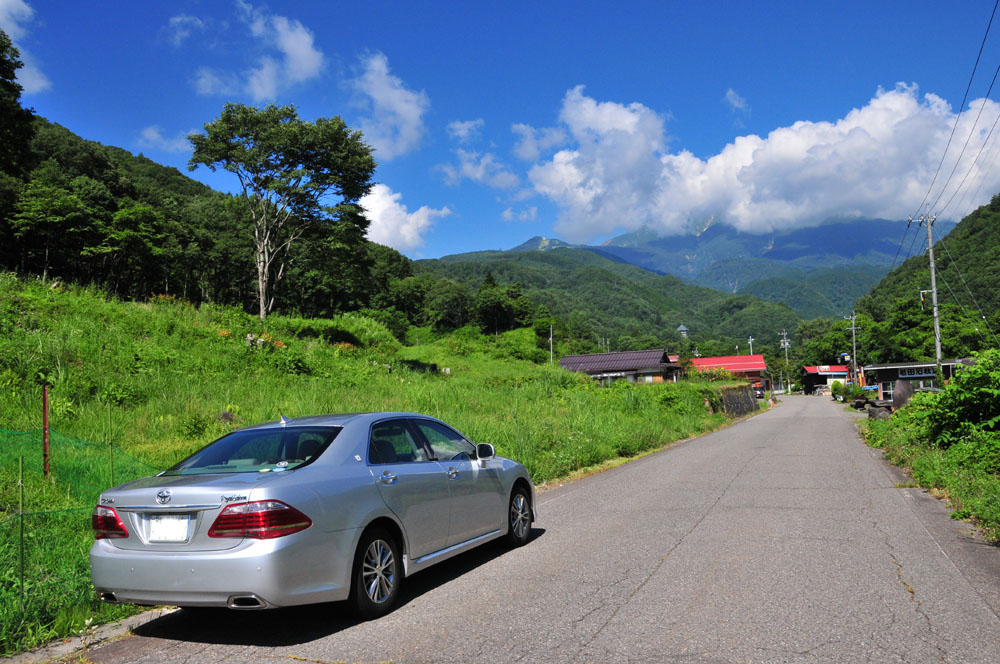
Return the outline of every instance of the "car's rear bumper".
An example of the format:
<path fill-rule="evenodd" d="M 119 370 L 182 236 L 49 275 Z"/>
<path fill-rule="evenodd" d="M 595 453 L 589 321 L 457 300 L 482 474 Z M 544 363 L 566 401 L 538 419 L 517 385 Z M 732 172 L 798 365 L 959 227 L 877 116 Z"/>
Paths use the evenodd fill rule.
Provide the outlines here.
<path fill-rule="evenodd" d="M 305 531 L 288 537 L 269 540 L 246 540 L 234 548 L 222 551 L 180 552 L 135 551 L 116 548 L 110 540 L 97 540 L 89 551 L 93 586 L 105 601 L 151 605 L 212 606 L 239 608 L 267 608 L 346 599 L 349 594 L 354 553 L 359 532 L 353 529 L 331 533 Z"/>

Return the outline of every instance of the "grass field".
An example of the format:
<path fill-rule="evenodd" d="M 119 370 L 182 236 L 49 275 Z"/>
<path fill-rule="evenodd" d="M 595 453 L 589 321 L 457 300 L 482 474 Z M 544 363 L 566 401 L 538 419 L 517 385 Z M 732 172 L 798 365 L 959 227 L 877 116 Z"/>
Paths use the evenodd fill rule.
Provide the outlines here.
<path fill-rule="evenodd" d="M 0 430 L 0 562 L 0 654 L 9 654 L 122 614 L 130 609 L 99 605 L 90 586 L 86 555 L 90 543 L 89 514 L 100 490 L 110 485 L 112 458 L 116 483 L 164 468 L 232 428 L 285 416 L 376 410 L 416 411 L 442 418 L 476 441 L 493 443 L 500 454 L 523 462 L 538 484 L 618 457 L 631 456 L 720 426 L 726 418 L 705 408 L 706 400 L 718 409 L 718 386 L 703 382 L 600 388 L 587 378 L 519 358 L 539 356 L 530 329 L 490 337 L 468 328 L 441 338 L 419 333 L 424 343 L 403 347 L 381 324 L 355 315 L 320 321 L 273 317 L 262 330 L 255 319 L 231 308 L 206 305 L 196 308 L 167 297 L 141 303 L 113 301 L 92 288 L 54 287 L 0 273 Z M 53 430 L 53 477 L 40 477 L 41 385 L 49 384 Z M 27 602 L 21 607 L 20 527 L 25 524 Z M 26 456 L 24 516 L 19 516 L 18 457 Z"/>

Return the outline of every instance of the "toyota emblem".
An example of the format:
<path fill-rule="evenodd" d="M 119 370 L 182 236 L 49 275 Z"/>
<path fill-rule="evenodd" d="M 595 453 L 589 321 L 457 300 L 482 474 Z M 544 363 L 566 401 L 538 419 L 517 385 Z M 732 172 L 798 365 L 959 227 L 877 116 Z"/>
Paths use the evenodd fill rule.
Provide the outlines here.
<path fill-rule="evenodd" d="M 156 502 L 162 505 L 167 504 L 171 499 L 171 492 L 165 489 L 159 491 L 156 495 Z"/>

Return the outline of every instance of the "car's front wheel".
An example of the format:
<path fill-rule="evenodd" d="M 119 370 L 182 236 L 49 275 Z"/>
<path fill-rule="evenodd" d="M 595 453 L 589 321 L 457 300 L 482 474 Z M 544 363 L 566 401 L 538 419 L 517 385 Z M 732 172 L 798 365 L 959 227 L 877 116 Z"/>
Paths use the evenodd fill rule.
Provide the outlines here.
<path fill-rule="evenodd" d="M 393 537 L 383 528 L 372 528 L 363 535 L 356 552 L 351 596 L 359 615 L 367 619 L 377 618 L 385 614 L 391 609 L 397 598 L 402 575 L 398 545 Z"/>
<path fill-rule="evenodd" d="M 508 527 L 507 540 L 510 545 L 516 547 L 525 544 L 530 536 L 531 520 L 531 507 L 529 493 L 521 486 L 517 486 L 511 493 L 508 510 Z"/>

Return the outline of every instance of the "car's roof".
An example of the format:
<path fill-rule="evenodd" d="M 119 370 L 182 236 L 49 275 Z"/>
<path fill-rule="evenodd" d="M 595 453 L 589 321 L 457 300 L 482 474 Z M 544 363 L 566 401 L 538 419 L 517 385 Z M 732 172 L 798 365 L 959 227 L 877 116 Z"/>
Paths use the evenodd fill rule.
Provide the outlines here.
<path fill-rule="evenodd" d="M 245 428 L 249 429 L 270 428 L 286 426 L 344 426 L 353 422 L 371 422 L 392 417 L 411 417 L 437 419 L 430 416 L 411 412 L 363 412 L 361 413 L 348 413 L 319 415 L 290 418 L 253 425 Z"/>

